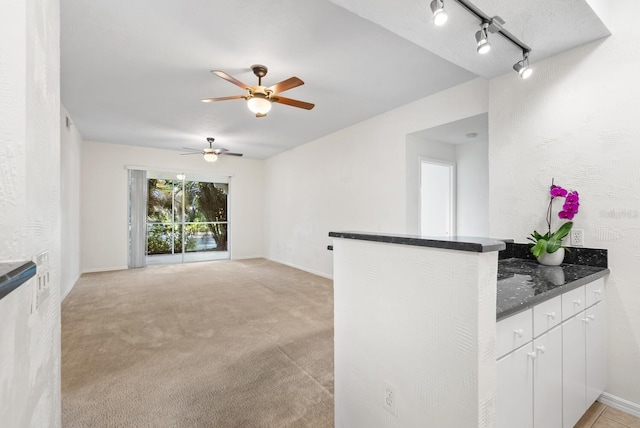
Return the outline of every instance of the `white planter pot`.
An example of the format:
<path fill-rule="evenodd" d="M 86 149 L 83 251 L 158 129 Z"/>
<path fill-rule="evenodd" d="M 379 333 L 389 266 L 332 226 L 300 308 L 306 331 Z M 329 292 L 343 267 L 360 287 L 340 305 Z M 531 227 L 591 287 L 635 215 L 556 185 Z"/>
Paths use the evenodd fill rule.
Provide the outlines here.
<path fill-rule="evenodd" d="M 539 256 L 537 259 L 539 262 L 541 264 L 549 266 L 558 266 L 563 262 L 565 253 L 565 248 L 559 248 L 556 252 L 552 253 L 545 253 Z"/>

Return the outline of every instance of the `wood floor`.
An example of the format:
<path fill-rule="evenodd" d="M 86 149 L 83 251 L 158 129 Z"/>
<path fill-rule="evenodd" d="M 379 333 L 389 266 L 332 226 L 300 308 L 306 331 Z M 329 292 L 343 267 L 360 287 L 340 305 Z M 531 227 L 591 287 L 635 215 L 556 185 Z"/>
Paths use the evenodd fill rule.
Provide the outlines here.
<path fill-rule="evenodd" d="M 640 418 L 638 418 L 610 407 L 596 401 L 588 410 L 576 425 L 574 428 L 640 428 Z"/>

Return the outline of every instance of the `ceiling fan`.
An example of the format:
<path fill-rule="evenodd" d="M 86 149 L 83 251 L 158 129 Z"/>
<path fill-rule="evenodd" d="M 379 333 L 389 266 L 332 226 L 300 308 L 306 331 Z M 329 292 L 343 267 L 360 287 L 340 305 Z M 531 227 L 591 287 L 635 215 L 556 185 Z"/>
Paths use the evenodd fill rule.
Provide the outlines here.
<path fill-rule="evenodd" d="M 210 98 L 202 99 L 203 102 L 211 102 L 236 99 L 246 99 L 248 107 L 257 117 L 265 117 L 270 110 L 273 103 L 278 103 L 309 110 L 313 108 L 314 104 L 280 96 L 279 94 L 290 89 L 300 86 L 304 84 L 302 80 L 296 77 L 292 77 L 269 87 L 262 86 L 262 79 L 267 73 L 267 66 L 257 64 L 252 66 L 253 73 L 258 77 L 258 85 L 254 86 L 248 85 L 242 82 L 230 75 L 220 70 L 211 70 L 211 72 L 221 78 L 226 80 L 247 91 L 247 94 L 215 98 Z"/>
<path fill-rule="evenodd" d="M 202 154 L 205 161 L 210 162 L 215 162 L 219 156 L 244 156 L 240 153 L 229 152 L 229 150 L 224 148 L 213 148 L 212 145 L 215 140 L 212 136 L 206 139 L 209 143 L 210 147 L 203 150 L 199 150 L 186 147 L 182 147 L 187 150 L 191 150 L 194 152 L 186 153 L 181 153 L 181 155 L 185 155 Z"/>

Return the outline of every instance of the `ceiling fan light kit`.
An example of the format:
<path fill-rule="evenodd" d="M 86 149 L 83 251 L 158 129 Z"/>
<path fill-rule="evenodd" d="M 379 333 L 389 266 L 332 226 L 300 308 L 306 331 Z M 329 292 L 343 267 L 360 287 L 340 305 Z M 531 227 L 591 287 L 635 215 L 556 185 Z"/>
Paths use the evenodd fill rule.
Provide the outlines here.
<path fill-rule="evenodd" d="M 271 109 L 272 105 L 267 96 L 258 93 L 253 95 L 253 97 L 248 99 L 247 104 L 249 110 L 254 113 L 258 117 L 262 117 L 266 116 Z"/>
<path fill-rule="evenodd" d="M 213 162 L 217 161 L 218 157 L 215 153 L 211 152 L 205 152 L 203 156 L 205 161 L 209 162 Z"/>
<path fill-rule="evenodd" d="M 202 99 L 203 102 L 212 102 L 236 99 L 243 99 L 247 100 L 247 105 L 250 111 L 254 113 L 257 117 L 265 117 L 272 107 L 272 103 L 278 103 L 308 110 L 313 109 L 314 104 L 280 96 L 279 94 L 290 89 L 300 86 L 304 84 L 302 80 L 296 77 L 292 77 L 269 87 L 262 86 L 262 78 L 266 75 L 268 70 L 266 66 L 257 64 L 251 67 L 253 72 L 258 78 L 258 85 L 254 86 L 248 85 L 240 81 L 234 77 L 220 70 L 212 70 L 211 72 L 221 78 L 245 90 L 247 94 L 232 96 Z"/>
<path fill-rule="evenodd" d="M 241 157 L 244 155 L 241 153 L 235 153 L 231 152 L 227 149 L 223 148 L 213 148 L 212 145 L 216 139 L 212 137 L 208 137 L 207 141 L 211 147 L 200 150 L 184 147 L 184 149 L 192 151 L 188 153 L 183 153 L 180 155 L 185 155 L 202 154 L 205 161 L 210 162 L 214 162 L 218 160 L 219 156 L 225 155 L 226 156 L 236 156 Z"/>
<path fill-rule="evenodd" d="M 488 38 L 488 34 L 499 34 L 516 46 L 522 51 L 523 59 L 515 63 L 513 67 L 523 79 L 529 78 L 532 73 L 528 58 L 532 49 L 502 27 L 506 22 L 498 16 L 490 17 L 470 2 L 466 0 L 451 0 L 458 3 L 468 12 L 480 20 L 480 30 L 476 32 L 477 52 L 480 54 L 485 54 L 489 52 L 491 48 Z M 430 6 L 433 16 L 434 24 L 441 27 L 447 20 L 446 12 L 444 9 L 444 0 L 432 0 Z"/>

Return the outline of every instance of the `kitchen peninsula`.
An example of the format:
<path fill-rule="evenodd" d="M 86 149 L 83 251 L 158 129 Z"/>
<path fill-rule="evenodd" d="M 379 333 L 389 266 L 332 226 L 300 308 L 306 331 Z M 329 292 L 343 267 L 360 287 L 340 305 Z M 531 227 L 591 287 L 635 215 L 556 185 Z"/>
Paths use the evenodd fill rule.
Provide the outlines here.
<path fill-rule="evenodd" d="M 510 350 L 504 339 L 496 338 L 496 328 L 515 317 L 527 319 L 529 311 L 547 300 L 559 302 L 563 293 L 586 293 L 584 286 L 607 275 L 606 258 L 603 266 L 576 266 L 572 264 L 546 269 L 538 267 L 535 261 L 520 259 L 511 252 L 523 250 L 518 245 L 486 238 L 463 238 L 435 239 L 404 235 L 383 235 L 355 232 L 332 232 L 334 258 L 335 346 L 335 427 L 444 426 L 484 427 L 498 426 L 496 404 L 499 379 L 497 360 L 500 347 Z M 523 342 L 516 347 L 520 350 L 533 345 L 533 325 L 529 334 L 526 325 L 523 329 Z M 523 426 L 529 426 L 528 415 L 521 415 Z M 558 309 L 558 324 L 563 320 Z"/>

